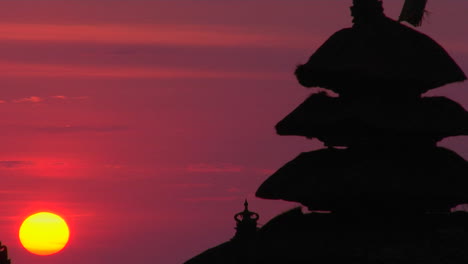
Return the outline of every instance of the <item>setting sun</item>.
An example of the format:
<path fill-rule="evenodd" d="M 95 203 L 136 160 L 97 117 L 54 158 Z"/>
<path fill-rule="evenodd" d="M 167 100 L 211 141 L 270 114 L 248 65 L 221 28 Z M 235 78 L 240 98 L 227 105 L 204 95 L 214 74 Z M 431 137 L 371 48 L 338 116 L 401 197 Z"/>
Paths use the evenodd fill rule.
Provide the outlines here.
<path fill-rule="evenodd" d="M 41 212 L 30 216 L 24 220 L 19 230 L 19 238 L 23 247 L 33 254 L 40 255 L 49 255 L 57 253 L 64 248 L 68 241 L 69 237 L 69 229 L 65 220 L 58 215 L 46 212 Z"/>

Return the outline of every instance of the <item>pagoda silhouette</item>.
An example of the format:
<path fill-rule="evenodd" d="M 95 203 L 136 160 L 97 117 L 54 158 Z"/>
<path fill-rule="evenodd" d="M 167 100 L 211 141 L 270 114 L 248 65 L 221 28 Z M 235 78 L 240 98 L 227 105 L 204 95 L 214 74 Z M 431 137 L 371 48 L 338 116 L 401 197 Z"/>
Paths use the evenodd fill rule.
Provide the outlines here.
<path fill-rule="evenodd" d="M 315 92 L 275 126 L 278 134 L 316 138 L 324 143 L 325 148 L 301 154 L 274 173 L 257 190 L 256 197 L 297 202 L 308 208 L 309 212 L 303 213 L 299 207 L 276 217 L 259 229 L 242 239 L 236 239 L 237 235 L 230 241 L 206 251 L 190 260 L 185 264 L 232 263 L 291 263 L 298 264 L 313 263 L 446 264 L 468 263 L 468 213 L 452 211 L 457 205 L 468 204 L 468 163 L 452 150 L 437 146 L 438 142 L 447 137 L 468 135 L 468 114 L 461 105 L 445 97 L 424 97 L 423 93 L 447 84 L 466 80 L 466 76 L 444 49 L 429 37 L 400 22 L 406 21 L 415 26 L 420 25 L 427 0 L 406 0 L 399 22 L 385 17 L 381 0 L 354 0 L 351 9 L 354 26 L 336 32 L 311 56 L 307 63 L 297 67 L 295 74 L 300 84 L 306 87 L 320 87 L 332 92 Z"/>

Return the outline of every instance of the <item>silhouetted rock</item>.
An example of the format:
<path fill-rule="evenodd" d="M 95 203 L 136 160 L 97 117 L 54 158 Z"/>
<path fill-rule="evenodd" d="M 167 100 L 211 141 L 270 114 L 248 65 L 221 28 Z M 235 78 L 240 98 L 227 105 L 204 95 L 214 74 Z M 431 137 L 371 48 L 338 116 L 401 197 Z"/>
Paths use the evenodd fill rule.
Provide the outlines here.
<path fill-rule="evenodd" d="M 236 262 L 237 259 L 236 252 L 238 252 L 235 246 L 232 242 L 227 242 L 207 250 L 200 254 L 185 262 L 185 264 L 209 264 L 214 263 L 212 264 L 231 263 L 244 263 L 242 262 Z"/>
<path fill-rule="evenodd" d="M 260 217 L 257 213 L 249 211 L 247 199 L 244 204 L 244 210 L 234 215 L 234 218 L 236 222 L 236 233 L 230 242 L 224 243 L 214 248 L 210 249 L 191 259 L 184 264 L 210 263 L 238 263 L 253 264 L 257 263 L 255 257 L 257 251 L 258 237 L 258 232 L 257 221 Z"/>
<path fill-rule="evenodd" d="M 364 14 L 355 18 L 355 23 L 353 27 L 340 30 L 332 36 L 312 55 L 307 63 L 298 67 L 296 73 L 299 82 L 305 87 L 323 87 L 347 97 L 355 97 L 365 94 L 384 96 L 395 94 L 414 96 L 449 83 L 462 81 L 467 78 L 459 67 L 443 48 L 428 36 L 382 15 L 375 14 L 370 17 L 361 18 L 370 11 L 366 8 Z"/>
<path fill-rule="evenodd" d="M 421 263 L 464 263 L 468 258 L 468 254 L 464 249 L 468 244 L 468 218 L 466 214 L 461 215 L 445 214 L 430 214 L 415 216 L 394 215 L 378 216 L 356 214 L 351 217 L 333 214 L 320 214 L 316 213 L 300 214 L 295 209 L 277 217 L 280 219 L 273 219 L 274 225 L 267 224 L 259 232 L 259 237 L 256 255 L 257 263 L 381 263 L 385 264 L 402 263 L 408 264 Z M 455 262 L 445 262 L 450 258 Z"/>
<path fill-rule="evenodd" d="M 468 259 L 468 217 L 467 213 L 445 214 L 428 214 L 410 217 L 401 215 L 372 216 L 356 214 L 351 217 L 343 217 L 343 215 L 314 213 L 304 214 L 297 208 L 276 217 L 259 230 L 258 239 L 251 245 L 251 249 L 255 249 L 248 257 L 240 258 L 237 244 L 233 240 L 208 250 L 186 263 L 191 264 L 252 263 L 259 264 L 284 263 L 299 264 L 318 263 L 322 264 L 335 263 L 357 263 L 408 264 L 422 263 L 428 264 L 465 263 Z"/>
<path fill-rule="evenodd" d="M 311 95 L 311 96 L 275 126 L 279 135 L 298 135 L 310 138 L 317 138 L 322 141 L 328 146 L 347 146 L 365 144 L 418 144 L 434 144 L 446 137 L 464 135 L 468 135 L 468 112 L 459 104 L 445 97 L 425 97 L 408 100 L 404 98 L 399 100 L 369 100 L 359 101 L 327 96 L 325 92 Z"/>
<path fill-rule="evenodd" d="M 324 149 L 300 154 L 297 158 L 289 162 L 267 179 L 257 190 L 256 196 L 262 198 L 300 202 L 312 210 L 353 211 L 382 213 L 383 212 L 410 212 L 419 213 L 431 210 L 440 210 L 448 212 L 450 208 L 456 205 L 468 202 L 468 165 L 466 161 L 455 153 L 447 149 L 434 147 L 416 148 L 409 146 L 405 148 L 380 148 L 376 146 L 372 149 Z"/>

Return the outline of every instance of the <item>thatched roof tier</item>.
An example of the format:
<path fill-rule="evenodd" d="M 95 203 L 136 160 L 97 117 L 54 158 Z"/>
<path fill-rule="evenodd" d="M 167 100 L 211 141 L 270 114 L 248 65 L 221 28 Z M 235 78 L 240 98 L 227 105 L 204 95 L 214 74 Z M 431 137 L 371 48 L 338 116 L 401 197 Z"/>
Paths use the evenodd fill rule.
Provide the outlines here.
<path fill-rule="evenodd" d="M 394 211 L 405 210 L 446 210 L 458 204 L 468 203 L 468 165 L 466 161 L 455 153 L 447 149 L 434 147 L 423 148 L 389 149 L 380 149 L 376 148 L 371 150 L 347 149 L 325 149 L 303 153 L 279 169 L 262 184 L 257 191 L 256 196 L 267 199 L 279 199 L 301 203 L 312 210 L 328 210 L 335 211 L 358 210 L 369 211 L 390 210 Z"/>
<path fill-rule="evenodd" d="M 445 97 L 426 97 L 409 100 L 378 101 L 374 100 L 355 101 L 334 97 L 329 97 L 324 92 L 312 95 L 276 125 L 277 133 L 281 135 L 296 135 L 319 139 L 329 146 L 347 146 L 361 144 L 365 142 L 384 144 L 390 142 L 394 144 L 400 141 L 404 144 L 415 144 L 422 142 L 433 144 L 446 137 L 462 135 L 468 135 L 468 112 L 459 104 Z"/>
<path fill-rule="evenodd" d="M 374 19 L 372 23 L 360 24 L 339 31 L 333 35 L 312 55 L 307 63 L 298 67 L 295 73 L 299 82 L 306 87 L 320 87 L 332 90 L 342 95 L 372 94 L 387 95 L 391 93 L 396 93 L 412 95 L 423 93 L 427 91 L 451 83 L 466 80 L 465 74 L 443 48 L 428 36 L 382 15 L 381 19 Z"/>

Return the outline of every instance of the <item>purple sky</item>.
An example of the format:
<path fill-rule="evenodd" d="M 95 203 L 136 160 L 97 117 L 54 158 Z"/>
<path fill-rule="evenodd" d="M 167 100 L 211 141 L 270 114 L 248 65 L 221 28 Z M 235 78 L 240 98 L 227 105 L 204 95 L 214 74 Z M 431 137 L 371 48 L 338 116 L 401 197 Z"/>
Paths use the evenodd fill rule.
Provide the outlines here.
<path fill-rule="evenodd" d="M 242 209 L 243 199 L 249 198 L 252 210 L 259 212 L 263 224 L 279 213 L 296 205 L 291 203 L 255 199 L 253 195 L 257 187 L 274 171 L 301 152 L 320 148 L 322 143 L 301 138 L 276 136 L 273 126 L 313 91 L 300 87 L 292 74 L 297 64 L 305 62 L 314 50 L 337 30 L 352 25 L 349 13 L 350 0 L 256 0 L 252 1 L 186 0 L 108 0 L 72 0 L 68 1 L 24 0 L 20 1 L 3 1 L 0 5 L 0 111 L 2 119 L 0 126 L 0 240 L 9 246 L 10 256 L 15 264 L 62 264 L 153 263 L 176 264 L 231 238 L 234 233 L 233 215 Z M 429 0 L 430 15 L 420 29 L 444 46 L 464 70 L 468 73 L 468 2 L 457 0 Z M 26 216 L 42 210 L 56 212 L 70 223 L 71 235 L 69 245 L 59 254 L 46 257 L 34 256 L 22 248 L 17 237 L 19 225 Z M 468 83 L 450 85 L 430 93 L 450 97 L 468 108 Z M 468 140 L 459 137 L 441 142 L 468 158 Z M 396 19 L 403 4 L 402 0 L 386 0 L 386 14 Z"/>

